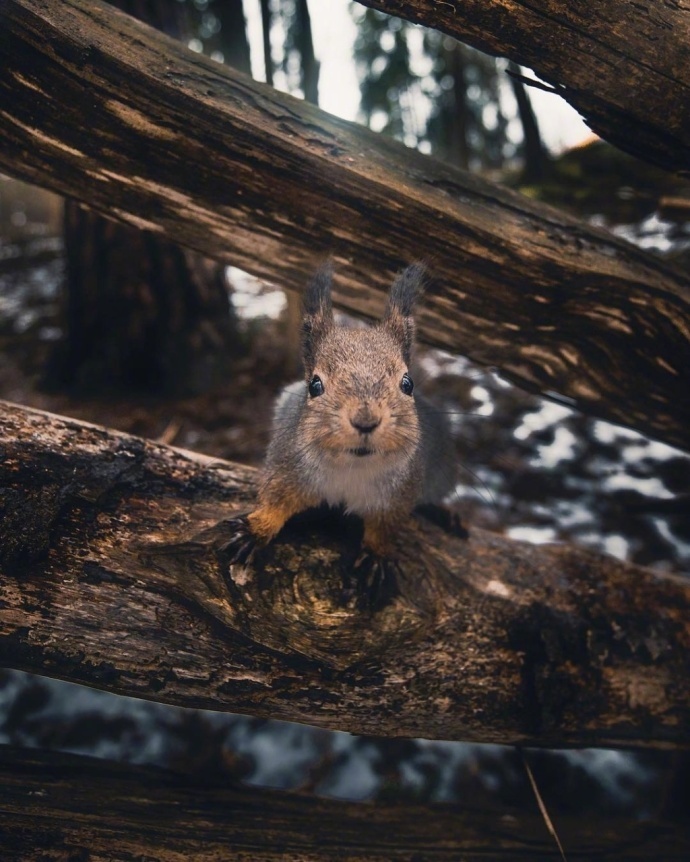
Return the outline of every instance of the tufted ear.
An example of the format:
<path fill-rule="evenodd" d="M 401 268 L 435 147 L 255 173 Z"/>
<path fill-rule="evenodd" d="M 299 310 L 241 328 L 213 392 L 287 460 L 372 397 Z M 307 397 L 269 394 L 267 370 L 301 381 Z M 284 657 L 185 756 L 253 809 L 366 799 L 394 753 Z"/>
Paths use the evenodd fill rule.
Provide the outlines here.
<path fill-rule="evenodd" d="M 390 290 L 388 303 L 382 324 L 389 329 L 400 345 L 404 360 L 409 364 L 411 350 L 414 341 L 415 327 L 413 312 L 416 302 L 423 292 L 427 269 L 423 263 L 417 262 L 404 269 L 396 278 Z"/>
<path fill-rule="evenodd" d="M 333 268 L 332 262 L 328 261 L 319 268 L 308 285 L 303 296 L 302 343 L 302 353 L 305 372 L 309 376 L 314 368 L 318 348 L 320 343 L 333 326 L 333 317 L 331 295 Z"/>

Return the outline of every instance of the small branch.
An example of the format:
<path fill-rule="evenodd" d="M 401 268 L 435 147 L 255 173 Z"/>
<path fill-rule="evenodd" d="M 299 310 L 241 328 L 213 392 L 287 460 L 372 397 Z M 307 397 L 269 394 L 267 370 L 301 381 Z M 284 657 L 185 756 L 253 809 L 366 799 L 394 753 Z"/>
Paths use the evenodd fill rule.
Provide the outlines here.
<path fill-rule="evenodd" d="M 567 862 L 563 847 L 557 832 L 554 826 L 533 774 L 531 767 L 527 759 L 524 749 L 520 749 L 521 758 L 531 787 L 539 808 L 539 810 L 549 832 L 557 846 L 562 862 Z"/>
<path fill-rule="evenodd" d="M 523 83 L 524 85 L 539 89 L 552 94 L 561 95 L 561 89 L 553 86 L 552 86 L 533 78 L 528 77 L 522 74 L 507 68 L 506 74 L 510 77 Z"/>

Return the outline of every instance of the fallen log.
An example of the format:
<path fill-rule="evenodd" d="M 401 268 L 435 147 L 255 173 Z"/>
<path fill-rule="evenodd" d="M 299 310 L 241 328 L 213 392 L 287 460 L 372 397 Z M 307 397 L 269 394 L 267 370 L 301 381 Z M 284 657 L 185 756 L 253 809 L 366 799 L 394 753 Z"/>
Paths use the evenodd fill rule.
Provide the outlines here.
<path fill-rule="evenodd" d="M 289 528 L 251 569 L 226 566 L 223 520 L 252 506 L 254 471 L 93 426 L 3 403 L 0 426 L 0 664 L 125 694 L 180 705 L 247 713 L 362 733 L 554 746 L 687 746 L 690 741 L 690 582 L 627 564 L 571 546 L 531 546 L 470 527 L 469 539 L 447 534 L 424 520 L 414 520 L 399 539 L 400 595 L 375 613 L 342 604 L 342 580 L 357 555 L 356 526 L 336 518 L 307 518 Z"/>
<path fill-rule="evenodd" d="M 339 279 L 337 298 L 342 308 L 376 317 L 393 273 L 416 257 L 427 259 L 436 278 L 419 320 L 423 339 L 495 367 L 527 389 L 554 397 L 677 446 L 689 448 L 690 409 L 685 377 L 690 361 L 690 278 L 649 254 L 544 205 L 444 165 L 220 66 L 97 0 L 5 0 L 0 7 L 0 101 L 0 168 L 83 201 L 105 213 L 157 232 L 282 286 L 300 290 L 322 256 L 335 255 Z"/>
<path fill-rule="evenodd" d="M 490 54 L 507 57 L 534 70 L 583 115 L 589 126 L 598 134 L 626 152 L 669 169 L 690 176 L 690 87 L 687 71 L 690 66 L 690 10 L 681 3 L 629 4 L 623 0 L 600 0 L 594 9 L 587 4 L 555 0 L 447 0 L 359 0 L 362 4 L 441 31 Z"/>
<path fill-rule="evenodd" d="M 559 862 L 561 857 L 539 814 L 510 809 L 488 812 L 457 805 L 431 805 L 350 803 L 232 785 L 207 774 L 201 782 L 153 768 L 119 765 L 80 757 L 0 747 L 0 831 L 4 862 L 25 862 L 29 859 L 106 859 L 110 862 L 129 862 L 134 859 L 174 862 L 184 859 L 209 862 L 300 860 L 304 862 L 408 862 L 412 859 L 446 862 L 485 860 Z M 604 862 L 651 859 L 682 860 L 689 858 L 690 832 L 687 822 L 667 820 L 642 822 L 620 817 L 604 819 L 567 816 L 557 819 L 557 828 L 570 860 L 600 860 Z"/>

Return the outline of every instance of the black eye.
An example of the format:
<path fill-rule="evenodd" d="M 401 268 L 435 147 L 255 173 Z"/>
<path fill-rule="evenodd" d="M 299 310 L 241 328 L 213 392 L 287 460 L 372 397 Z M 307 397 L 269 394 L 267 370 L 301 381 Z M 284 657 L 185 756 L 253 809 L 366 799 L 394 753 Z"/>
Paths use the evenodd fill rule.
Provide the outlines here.
<path fill-rule="evenodd" d="M 411 396 L 413 392 L 414 386 L 412 378 L 410 377 L 408 373 L 405 373 L 401 380 L 400 387 L 403 393 L 409 396 Z"/>
<path fill-rule="evenodd" d="M 324 386 L 322 381 L 319 377 L 315 375 L 311 380 L 308 385 L 308 390 L 310 397 L 314 398 L 319 396 L 323 394 L 324 390 Z"/>

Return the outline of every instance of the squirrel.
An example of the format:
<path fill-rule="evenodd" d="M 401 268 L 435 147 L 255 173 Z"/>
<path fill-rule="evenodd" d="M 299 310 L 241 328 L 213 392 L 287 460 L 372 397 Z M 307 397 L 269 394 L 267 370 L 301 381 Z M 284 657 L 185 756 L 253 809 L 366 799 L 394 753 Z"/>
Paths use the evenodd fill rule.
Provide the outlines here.
<path fill-rule="evenodd" d="M 393 540 L 417 505 L 439 504 L 454 487 L 455 448 L 446 416 L 416 392 L 409 368 L 415 333 L 413 309 L 423 291 L 426 269 L 422 262 L 409 265 L 393 281 L 383 319 L 370 328 L 352 328 L 335 324 L 331 300 L 332 264 L 328 262 L 318 270 L 303 294 L 302 345 L 305 379 L 287 386 L 278 398 L 274 412 L 272 433 L 258 492 L 258 506 L 249 514 L 229 522 L 235 533 L 224 546 L 231 564 L 248 562 L 257 546 L 270 543 L 291 516 L 324 503 L 361 516 L 364 526 L 362 553 L 354 565 L 374 592 L 380 592 L 385 581 L 393 590 L 397 564 L 393 558 Z"/>

